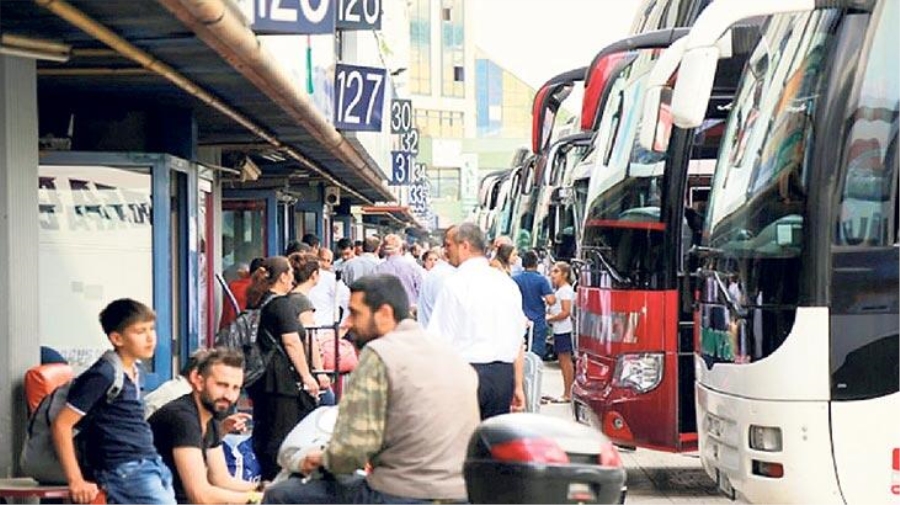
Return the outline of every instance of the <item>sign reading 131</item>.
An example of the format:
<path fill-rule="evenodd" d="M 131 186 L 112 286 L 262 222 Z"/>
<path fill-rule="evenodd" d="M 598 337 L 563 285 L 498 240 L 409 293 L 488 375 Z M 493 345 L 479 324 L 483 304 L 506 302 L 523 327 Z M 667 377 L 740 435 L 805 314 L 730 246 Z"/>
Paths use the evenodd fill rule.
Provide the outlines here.
<path fill-rule="evenodd" d="M 342 130 L 361 131 L 380 131 L 382 127 L 382 113 L 384 98 L 384 85 L 386 78 L 386 72 L 385 68 L 379 68 L 337 64 L 335 71 L 334 95 L 335 127 Z"/>
<path fill-rule="evenodd" d="M 410 185 L 413 181 L 414 171 L 413 158 L 410 153 L 399 151 L 391 151 L 391 161 L 392 167 L 390 185 Z"/>

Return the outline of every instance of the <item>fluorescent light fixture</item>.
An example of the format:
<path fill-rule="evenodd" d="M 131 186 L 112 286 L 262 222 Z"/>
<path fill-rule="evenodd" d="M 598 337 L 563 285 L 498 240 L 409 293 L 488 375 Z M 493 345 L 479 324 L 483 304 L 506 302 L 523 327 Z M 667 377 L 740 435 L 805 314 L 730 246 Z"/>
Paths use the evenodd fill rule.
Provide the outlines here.
<path fill-rule="evenodd" d="M 72 50 L 70 45 L 52 41 L 9 34 L 2 34 L 0 37 L 0 54 L 32 59 L 52 61 L 62 63 L 66 62 L 70 59 Z"/>

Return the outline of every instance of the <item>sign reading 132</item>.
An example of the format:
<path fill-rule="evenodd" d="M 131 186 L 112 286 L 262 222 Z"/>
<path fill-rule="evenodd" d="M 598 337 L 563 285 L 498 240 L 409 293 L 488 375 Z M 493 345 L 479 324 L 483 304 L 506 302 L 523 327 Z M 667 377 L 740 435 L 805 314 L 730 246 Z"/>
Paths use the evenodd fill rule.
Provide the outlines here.
<path fill-rule="evenodd" d="M 337 64 L 335 72 L 334 95 L 335 127 L 342 130 L 361 131 L 380 131 L 382 127 L 382 113 L 384 98 L 384 85 L 386 78 L 386 69 L 378 68 Z"/>
<path fill-rule="evenodd" d="M 338 9 L 337 28 L 344 30 L 381 30 L 382 0 L 338 0 Z"/>

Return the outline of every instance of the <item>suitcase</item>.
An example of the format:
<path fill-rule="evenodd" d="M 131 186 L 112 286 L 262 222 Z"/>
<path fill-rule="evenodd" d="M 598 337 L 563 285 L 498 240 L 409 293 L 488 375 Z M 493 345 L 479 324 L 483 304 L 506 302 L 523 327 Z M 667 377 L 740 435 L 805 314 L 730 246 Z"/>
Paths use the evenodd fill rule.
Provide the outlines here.
<path fill-rule="evenodd" d="M 536 353 L 532 352 L 534 326 L 529 321 L 527 337 L 527 346 L 524 355 L 524 390 L 526 399 L 525 406 L 525 411 L 535 413 L 540 412 L 543 366 L 543 360 Z"/>

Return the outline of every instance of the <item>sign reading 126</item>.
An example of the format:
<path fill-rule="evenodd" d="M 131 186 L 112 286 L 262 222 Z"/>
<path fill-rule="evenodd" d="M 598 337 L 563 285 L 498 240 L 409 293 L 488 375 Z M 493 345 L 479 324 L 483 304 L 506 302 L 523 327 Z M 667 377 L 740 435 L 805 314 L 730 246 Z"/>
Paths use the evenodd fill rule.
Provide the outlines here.
<path fill-rule="evenodd" d="M 352 131 L 380 131 L 382 127 L 382 113 L 384 98 L 384 85 L 386 78 L 386 72 L 385 68 L 379 68 L 337 64 L 335 72 L 334 94 L 335 128 Z"/>

